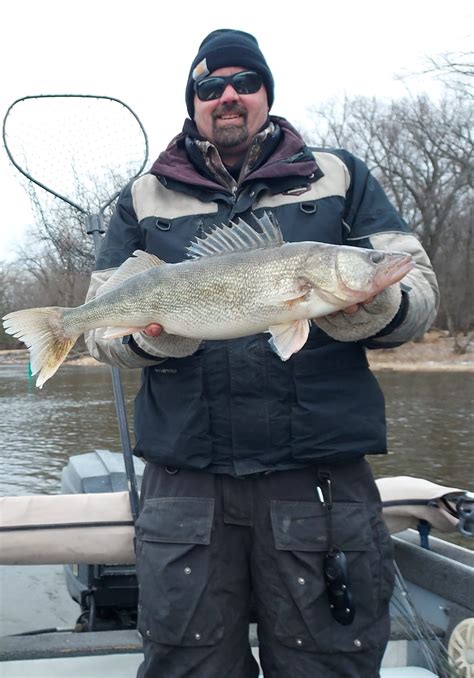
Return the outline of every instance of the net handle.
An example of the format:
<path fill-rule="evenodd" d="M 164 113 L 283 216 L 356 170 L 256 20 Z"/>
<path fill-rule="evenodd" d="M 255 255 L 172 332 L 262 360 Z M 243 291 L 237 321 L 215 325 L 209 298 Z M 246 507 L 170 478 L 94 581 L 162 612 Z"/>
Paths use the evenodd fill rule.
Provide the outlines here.
<path fill-rule="evenodd" d="M 121 105 L 129 111 L 135 119 L 139 126 L 143 135 L 145 143 L 145 149 L 144 158 L 142 164 L 136 173 L 129 178 L 132 179 L 138 176 L 144 169 L 148 158 L 149 150 L 148 137 L 142 123 L 137 115 L 126 103 L 119 99 L 114 97 L 104 95 L 72 94 L 42 94 L 38 95 L 29 95 L 16 99 L 8 108 L 3 120 L 2 129 L 2 136 L 4 147 L 9 159 L 17 170 L 30 181 L 76 209 L 85 215 L 90 216 L 90 213 L 78 204 L 44 184 L 40 181 L 32 176 L 16 162 L 9 148 L 7 141 L 6 125 L 9 114 L 15 105 L 23 101 L 34 99 L 55 98 L 68 98 L 99 99 L 111 101 L 115 102 Z M 109 200 L 99 208 L 98 214 L 103 214 L 106 208 L 116 199 L 120 192 L 118 190 Z"/>
<path fill-rule="evenodd" d="M 130 506 L 133 521 L 135 525 L 138 519 L 140 508 L 139 493 L 133 458 L 133 453 L 129 431 L 123 386 L 119 368 L 114 365 L 110 365 L 113 394 L 123 458 L 128 487 Z M 86 215 L 86 226 L 87 234 L 93 237 L 96 260 L 98 256 L 102 240 L 102 236 L 105 232 L 104 219 L 102 214 Z"/>

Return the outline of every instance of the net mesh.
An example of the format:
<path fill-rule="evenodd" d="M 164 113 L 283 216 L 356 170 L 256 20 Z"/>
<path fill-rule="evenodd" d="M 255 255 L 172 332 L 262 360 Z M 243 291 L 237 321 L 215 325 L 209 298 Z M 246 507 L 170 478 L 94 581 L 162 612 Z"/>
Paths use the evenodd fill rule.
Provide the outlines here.
<path fill-rule="evenodd" d="M 402 575 L 397 565 L 395 565 L 396 575 L 395 586 L 391 602 L 392 614 L 407 640 L 415 642 L 427 668 L 439 678 L 463 678 L 463 674 L 458 672 L 450 657 L 446 646 L 437 635 L 436 630 L 432 628 L 418 612 L 412 600 Z"/>
<path fill-rule="evenodd" d="M 6 150 L 15 166 L 31 180 L 47 190 L 72 203 L 85 212 L 97 211 L 97 201 L 104 207 L 124 184 L 143 170 L 148 154 L 147 138 L 141 123 L 131 109 L 122 102 L 114 98 L 85 95 L 42 95 L 20 99 L 11 105 L 4 120 L 3 134 Z"/>

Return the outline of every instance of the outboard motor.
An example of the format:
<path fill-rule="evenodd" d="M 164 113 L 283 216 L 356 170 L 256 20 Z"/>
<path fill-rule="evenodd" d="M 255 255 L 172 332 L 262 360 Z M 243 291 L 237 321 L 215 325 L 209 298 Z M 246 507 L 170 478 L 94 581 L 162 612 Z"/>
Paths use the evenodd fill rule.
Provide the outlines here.
<path fill-rule="evenodd" d="M 67 588 L 70 595 L 81 606 L 81 613 L 77 621 L 77 631 L 85 631 L 136 628 L 138 587 L 134 565 L 105 565 L 71 564 L 65 566 L 65 573 Z M 61 490 L 63 494 L 121 492 L 128 490 L 127 478 L 122 454 L 104 450 L 96 450 L 92 452 L 70 457 L 68 464 L 62 471 Z M 138 487 L 140 489 L 144 466 L 143 460 L 134 457 L 134 464 Z"/>
<path fill-rule="evenodd" d="M 466 493 L 457 499 L 456 507 L 459 519 L 459 530 L 464 537 L 474 537 L 474 492 L 464 492 Z"/>

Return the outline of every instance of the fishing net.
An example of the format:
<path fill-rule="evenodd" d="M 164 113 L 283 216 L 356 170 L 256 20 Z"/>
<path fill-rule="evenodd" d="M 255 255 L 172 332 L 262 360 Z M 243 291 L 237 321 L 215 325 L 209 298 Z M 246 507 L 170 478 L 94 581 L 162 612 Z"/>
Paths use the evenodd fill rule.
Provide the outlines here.
<path fill-rule="evenodd" d="M 405 638 L 416 643 L 424 659 L 427 668 L 439 678 L 465 678 L 465 674 L 457 669 L 449 655 L 448 650 L 439 637 L 436 630 L 429 625 L 418 612 L 413 602 L 403 577 L 397 565 L 395 565 L 396 574 L 395 587 L 391 602 L 393 610 L 393 615 Z"/>
<path fill-rule="evenodd" d="M 148 145 L 146 133 L 136 114 L 124 103 L 112 97 L 85 95 L 40 95 L 26 97 L 16 100 L 9 108 L 3 121 L 3 139 L 7 153 L 12 163 L 29 180 L 85 214 L 101 213 L 114 200 L 125 183 L 143 170 L 148 156 Z"/>
<path fill-rule="evenodd" d="M 80 214 L 87 233 L 93 236 L 95 252 L 99 250 L 104 229 L 104 212 L 113 202 L 124 185 L 143 171 L 148 158 L 148 141 L 143 125 L 130 107 L 118 99 L 106 96 L 80 95 L 40 95 L 24 97 L 15 101 L 8 109 L 3 122 L 3 138 L 6 151 L 12 163 L 26 179 L 61 201 Z M 118 368 L 112 366 L 111 373 L 121 442 L 130 493 L 132 515 L 135 521 L 139 512 L 138 490 L 135 474 L 122 385 Z M 30 199 L 43 216 L 49 211 L 54 213 L 54 207 L 43 203 L 29 190 Z M 63 248 L 60 259 L 66 264 L 67 256 Z M 64 225 L 60 222 L 60 233 L 64 242 Z"/>

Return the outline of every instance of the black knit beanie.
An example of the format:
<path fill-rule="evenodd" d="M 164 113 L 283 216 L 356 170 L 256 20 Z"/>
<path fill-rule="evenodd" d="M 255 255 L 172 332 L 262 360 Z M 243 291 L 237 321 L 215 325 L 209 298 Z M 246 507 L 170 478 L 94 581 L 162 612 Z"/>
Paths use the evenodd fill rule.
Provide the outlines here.
<path fill-rule="evenodd" d="M 194 118 L 194 82 L 204 78 L 217 69 L 228 66 L 238 66 L 254 70 L 260 74 L 266 87 L 269 107 L 273 105 L 274 95 L 274 83 L 272 74 L 255 38 L 250 34 L 242 31 L 230 29 L 220 29 L 212 32 L 204 39 L 199 48 L 198 54 L 193 61 L 188 78 L 186 89 L 186 105 L 190 117 Z"/>

